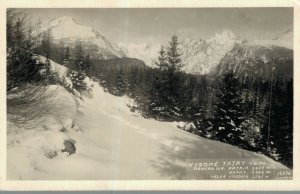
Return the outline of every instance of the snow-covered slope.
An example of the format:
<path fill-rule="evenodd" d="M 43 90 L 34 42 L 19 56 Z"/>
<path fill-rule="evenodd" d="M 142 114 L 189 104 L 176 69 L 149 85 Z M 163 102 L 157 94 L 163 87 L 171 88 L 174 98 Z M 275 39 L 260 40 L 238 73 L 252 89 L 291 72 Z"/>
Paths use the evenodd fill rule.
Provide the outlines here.
<path fill-rule="evenodd" d="M 108 59 L 120 57 L 125 57 L 125 52 L 114 43 L 103 36 L 98 32 L 90 27 L 85 26 L 76 22 L 73 18 L 65 16 L 58 18 L 52 19 L 41 22 L 37 28 L 33 33 L 33 35 L 41 34 L 43 32 L 50 30 L 53 39 L 57 44 L 61 40 L 63 40 L 65 44 L 74 45 L 75 41 L 80 40 L 88 49 L 91 53 L 92 57 L 97 57 L 103 59 Z"/>
<path fill-rule="evenodd" d="M 79 101 L 60 86 L 49 86 L 48 91 L 58 90 L 58 94 L 49 100 L 55 102 L 49 111 L 51 116 L 41 126 L 26 130 L 18 128 L 9 122 L 8 126 L 7 157 L 7 179 L 37 180 L 48 180 L 52 179 L 61 180 L 85 179 L 89 180 L 106 179 L 104 180 L 123 179 L 201 179 L 209 175 L 199 173 L 192 176 L 188 173 L 186 159 L 239 159 L 247 161 L 262 160 L 272 167 L 286 169 L 282 165 L 262 155 L 240 149 L 230 145 L 202 138 L 178 129 L 174 123 L 162 122 L 151 119 L 147 119 L 129 111 L 128 104 L 132 103 L 128 97 L 117 97 L 105 92 L 97 83 L 87 79 L 87 85 L 93 89 L 90 97 L 85 97 L 83 101 Z M 66 140 L 75 142 L 76 152 L 70 156 L 62 151 Z M 59 69 L 63 69 L 60 65 L 54 64 Z"/>

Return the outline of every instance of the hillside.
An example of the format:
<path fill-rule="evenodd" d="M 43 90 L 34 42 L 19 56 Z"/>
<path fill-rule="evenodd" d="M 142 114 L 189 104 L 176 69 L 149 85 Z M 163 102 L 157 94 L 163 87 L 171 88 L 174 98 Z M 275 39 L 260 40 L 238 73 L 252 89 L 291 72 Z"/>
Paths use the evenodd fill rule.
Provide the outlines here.
<path fill-rule="evenodd" d="M 215 73 L 221 75 L 228 71 L 233 70 L 237 74 L 241 76 L 250 76 L 259 77 L 267 79 L 270 79 L 272 75 L 271 71 L 273 71 L 273 78 L 277 79 L 282 78 L 288 78 L 288 79 L 293 77 L 293 50 L 283 47 L 273 45 L 269 45 L 265 46 L 251 43 L 242 43 L 240 44 L 236 44 L 233 49 L 226 53 L 226 55 L 221 59 L 219 64 L 215 69 Z"/>
<path fill-rule="evenodd" d="M 170 179 L 200 179 L 207 178 L 207 174 L 200 173 L 192 175 L 188 173 L 186 166 L 186 159 L 224 159 L 233 158 L 247 161 L 262 160 L 272 168 L 278 168 L 287 169 L 284 166 L 263 155 L 248 151 L 223 143 L 206 139 L 186 132 L 177 128 L 176 123 L 159 121 L 143 118 L 139 114 L 130 112 L 128 106 L 133 102 L 127 97 L 117 97 L 105 92 L 98 84 L 87 78 L 86 82 L 92 93 L 80 100 L 69 93 L 62 87 L 57 85 L 51 85 L 47 87 L 47 92 L 58 91 L 56 95 L 48 100 L 55 104 L 49 111 L 49 115 L 44 123 L 29 130 L 20 129 L 8 121 L 7 160 L 7 176 L 9 180 L 49 180 L 54 179 L 65 180 L 110 180 L 143 179 L 147 180 Z M 65 152 L 61 152 L 66 140 L 75 142 L 76 152 L 70 156 Z M 67 69 L 51 61 L 52 69 L 58 72 L 62 79 Z"/>

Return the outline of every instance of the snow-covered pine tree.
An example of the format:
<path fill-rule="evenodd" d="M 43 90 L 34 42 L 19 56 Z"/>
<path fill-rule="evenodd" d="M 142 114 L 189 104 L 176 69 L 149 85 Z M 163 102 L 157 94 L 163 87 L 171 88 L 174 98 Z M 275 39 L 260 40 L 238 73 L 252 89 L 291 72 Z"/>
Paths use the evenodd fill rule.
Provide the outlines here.
<path fill-rule="evenodd" d="M 84 57 L 84 61 L 83 59 L 84 63 L 84 67 L 83 67 L 85 72 L 87 72 L 88 73 L 90 69 L 91 64 L 91 60 L 90 53 L 87 53 Z"/>
<path fill-rule="evenodd" d="M 121 68 L 118 73 L 116 80 L 116 84 L 115 91 L 114 90 L 115 95 L 120 96 L 124 96 L 126 94 L 126 90 L 128 86 L 128 84 L 127 80 L 125 76 L 124 70 Z"/>
<path fill-rule="evenodd" d="M 208 88 L 208 83 L 206 76 L 200 76 L 200 77 L 192 79 L 190 84 L 191 86 L 191 94 L 190 107 L 190 111 L 188 112 L 187 113 L 190 120 L 194 125 L 198 131 L 198 135 L 205 137 L 210 137 L 211 136 L 210 132 L 211 128 L 211 125 L 209 119 L 208 112 L 211 111 L 210 106 L 210 99 L 208 93 L 209 93 Z"/>
<path fill-rule="evenodd" d="M 67 46 L 64 51 L 64 53 L 63 62 L 64 66 L 69 67 L 70 59 L 70 50 L 68 46 Z"/>
<path fill-rule="evenodd" d="M 77 71 L 68 70 L 67 76 L 69 77 L 72 82 L 73 86 L 73 88 L 77 90 L 77 91 L 81 93 L 83 91 L 87 89 L 87 86 L 85 81 L 84 81 L 86 77 L 85 73 L 82 71 L 81 70 Z"/>
<path fill-rule="evenodd" d="M 75 60 L 74 60 L 76 71 L 72 71 L 70 70 L 67 75 L 69 76 L 73 84 L 73 88 L 80 92 L 80 93 L 88 88 L 87 87 L 85 80 L 86 77 L 84 65 L 84 51 L 82 45 L 83 44 L 79 41 L 78 40 L 75 44 Z"/>
<path fill-rule="evenodd" d="M 56 49 L 56 52 L 58 52 L 58 56 L 60 57 L 56 57 L 62 62 L 64 62 L 65 56 L 65 44 L 63 39 L 62 38 L 59 42 L 58 49 Z"/>
<path fill-rule="evenodd" d="M 74 62 L 76 67 L 76 70 L 84 70 L 84 52 L 82 44 L 82 42 L 78 40 L 77 42 L 76 40 L 75 47 L 75 58 Z"/>
<path fill-rule="evenodd" d="M 27 83 L 34 82 L 38 82 L 42 79 L 39 72 L 40 70 L 40 66 L 37 62 L 36 58 L 33 57 L 32 47 L 31 43 L 32 39 L 30 38 L 31 34 L 31 29 L 29 28 L 26 34 L 27 29 L 26 22 L 26 16 L 21 12 L 17 12 L 13 9 L 8 9 L 7 12 L 7 57 L 7 89 L 8 91 L 16 86 L 20 86 Z"/>
<path fill-rule="evenodd" d="M 128 89 L 129 97 L 135 99 L 136 99 L 138 95 L 137 90 L 137 86 L 139 81 L 138 79 L 139 71 L 138 73 L 138 68 L 133 68 L 130 72 L 128 83 L 129 83 L 128 85 Z"/>
<path fill-rule="evenodd" d="M 99 81 L 98 79 L 99 84 L 103 87 L 104 91 L 107 91 L 107 87 L 108 87 L 104 74 L 105 73 L 99 73 L 97 77 L 98 77 Z"/>
<path fill-rule="evenodd" d="M 213 138 L 220 141 L 243 147 L 244 141 L 244 135 L 242 130 L 240 126 L 243 120 L 242 105 L 242 101 L 240 96 L 239 87 L 240 84 L 237 76 L 231 71 L 224 76 L 223 80 L 223 87 L 222 85 L 219 92 L 217 95 L 217 104 L 214 123 L 214 131 Z"/>
<path fill-rule="evenodd" d="M 43 31 L 42 38 L 40 47 L 39 51 L 40 49 L 39 53 L 46 58 L 45 62 L 41 65 L 44 79 L 47 85 L 49 83 L 51 84 L 56 83 L 57 80 L 55 75 L 51 68 L 51 64 L 50 59 L 52 57 L 51 53 L 52 54 L 51 48 L 52 40 L 51 30 L 50 29 L 44 32 Z"/>
<path fill-rule="evenodd" d="M 152 81 L 149 98 L 149 106 L 148 108 L 150 116 L 155 118 L 158 119 L 162 119 L 164 120 L 169 118 L 170 114 L 167 107 L 168 107 L 166 100 L 168 98 L 168 94 L 166 89 L 168 84 L 167 82 L 168 70 L 168 65 L 167 56 L 163 46 L 162 46 L 160 51 L 159 52 L 158 61 L 154 63 L 157 65 L 157 70 L 153 71 L 157 74 L 152 77 Z"/>

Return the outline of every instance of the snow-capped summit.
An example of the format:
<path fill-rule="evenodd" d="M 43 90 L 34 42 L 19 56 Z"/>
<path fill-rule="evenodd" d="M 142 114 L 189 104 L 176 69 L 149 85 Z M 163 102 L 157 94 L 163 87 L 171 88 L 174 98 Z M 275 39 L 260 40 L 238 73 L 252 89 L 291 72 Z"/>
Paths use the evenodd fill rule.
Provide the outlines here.
<path fill-rule="evenodd" d="M 227 44 L 231 44 L 233 42 L 237 41 L 237 39 L 240 39 L 239 36 L 232 32 L 233 31 L 227 30 L 222 31 L 224 32 L 218 33 L 217 33 L 206 41 L 210 42 L 212 45 L 213 43 L 218 44 L 223 44 L 223 45 L 227 43 Z"/>
<path fill-rule="evenodd" d="M 111 41 L 92 28 L 78 23 L 74 18 L 66 16 L 48 20 L 47 20 L 40 23 L 37 29 L 33 34 L 36 35 L 45 31 L 51 30 L 51 35 L 54 41 L 54 42 L 58 42 L 63 39 L 65 43 L 71 45 L 75 43 L 75 41 L 80 40 L 88 49 L 93 51 L 92 56 L 104 59 L 116 58 L 125 57 L 124 51 Z"/>
<path fill-rule="evenodd" d="M 259 52 L 252 53 L 253 49 L 273 54 L 279 50 L 283 52 L 288 51 L 288 55 L 287 58 L 290 59 L 290 55 L 293 44 L 293 31 L 289 29 L 267 40 L 266 39 L 260 40 L 246 40 L 229 30 L 224 30 L 223 32 L 217 33 L 206 40 L 202 39 L 199 39 L 179 37 L 181 57 L 184 64 L 183 71 L 195 74 L 208 74 L 214 72 L 220 62 L 224 63 L 224 58 L 228 58 L 232 50 L 236 50 L 242 46 L 247 48 L 245 54 L 251 54 L 261 56 Z M 160 45 L 155 45 L 152 43 L 150 44 L 132 45 L 125 47 L 131 52 L 127 52 L 129 56 L 144 60 L 147 65 L 152 66 L 157 59 Z M 231 60 L 235 61 L 236 58 L 242 58 L 241 53 L 237 52 L 234 56 L 235 58 Z M 254 59 L 256 56 L 252 56 Z"/>
<path fill-rule="evenodd" d="M 155 63 L 154 63 L 158 55 L 158 53 L 161 47 L 161 45 L 153 43 L 146 43 L 138 44 L 134 43 L 131 43 L 127 44 L 120 44 L 121 49 L 122 47 L 126 51 L 126 55 L 132 58 L 136 58 L 144 61 L 147 66 L 154 67 L 155 65 Z"/>
<path fill-rule="evenodd" d="M 209 39 L 205 40 L 199 39 L 200 40 L 194 39 L 190 39 L 192 38 L 185 39 L 181 42 L 181 46 L 182 58 L 185 63 L 183 70 L 189 73 L 206 74 L 216 67 L 220 60 L 226 53 L 232 49 L 235 44 L 241 42 L 241 38 L 239 36 L 228 30 L 226 30 L 221 33 L 217 33 Z"/>
<path fill-rule="evenodd" d="M 88 27 L 82 25 L 77 23 L 72 17 L 64 16 L 63 17 L 52 19 L 45 21 L 41 22 L 40 26 L 39 26 L 41 31 L 45 31 L 51 28 L 51 32 L 54 39 L 68 38 L 72 39 L 95 38 L 96 34 L 94 33 L 92 28 Z"/>

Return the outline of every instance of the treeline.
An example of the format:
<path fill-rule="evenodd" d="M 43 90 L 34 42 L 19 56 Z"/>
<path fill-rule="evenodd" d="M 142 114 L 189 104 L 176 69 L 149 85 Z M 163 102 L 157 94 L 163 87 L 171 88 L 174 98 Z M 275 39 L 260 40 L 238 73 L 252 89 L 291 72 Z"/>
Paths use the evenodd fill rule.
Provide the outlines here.
<path fill-rule="evenodd" d="M 158 68 L 149 68 L 135 61 L 130 65 L 126 65 L 131 61 L 127 58 L 122 65 L 103 65 L 103 62 L 96 60 L 92 62 L 90 74 L 105 90 L 114 95 L 119 96 L 127 95 L 135 100 L 136 105 L 130 108 L 133 111 L 139 111 L 144 117 L 153 118 L 164 121 L 182 121 L 193 124 L 185 127 L 186 130 L 204 137 L 238 146 L 238 147 L 262 153 L 276 160 L 281 162 L 289 167 L 293 167 L 293 148 L 292 144 L 293 140 L 293 83 L 292 79 L 264 79 L 256 77 L 239 77 L 230 71 L 221 76 L 193 75 L 182 72 L 181 69 L 184 64 L 181 60 L 177 37 L 173 36 L 167 47 L 162 47 L 156 64 Z M 118 59 L 118 63 L 122 63 L 122 59 Z M 109 63 L 113 63 L 112 59 Z"/>

